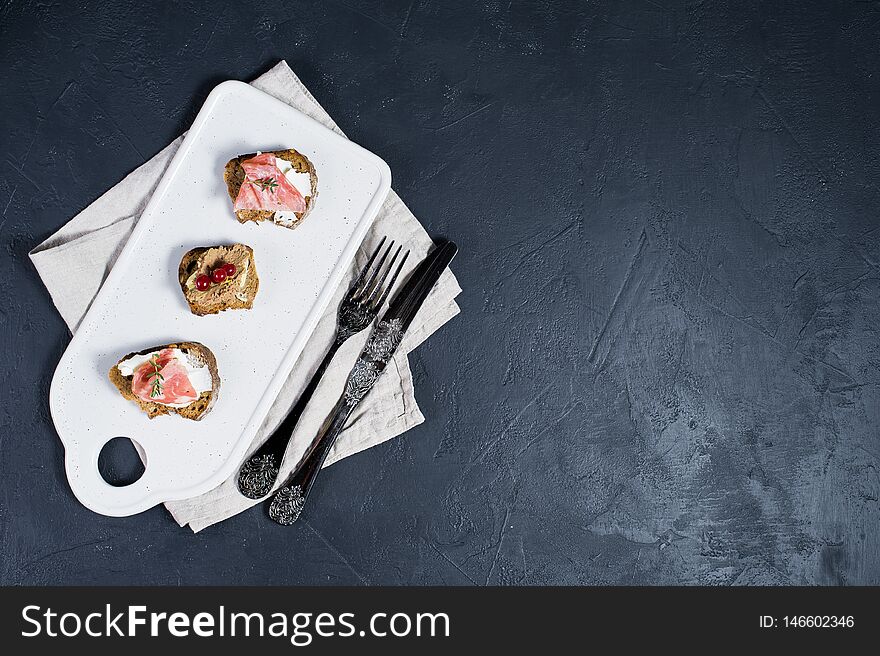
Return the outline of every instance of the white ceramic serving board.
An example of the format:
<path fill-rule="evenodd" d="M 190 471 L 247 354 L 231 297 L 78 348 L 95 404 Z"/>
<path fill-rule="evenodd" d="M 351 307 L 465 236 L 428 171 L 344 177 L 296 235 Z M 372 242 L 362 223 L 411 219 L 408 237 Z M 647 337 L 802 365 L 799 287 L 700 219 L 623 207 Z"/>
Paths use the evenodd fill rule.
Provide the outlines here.
<path fill-rule="evenodd" d="M 99 293 L 66 350 L 54 374 L 50 394 L 51 415 L 64 446 L 66 471 L 73 493 L 87 507 L 104 515 L 123 516 L 137 513 L 162 502 L 194 496 L 214 488 L 234 473 L 354 256 L 390 188 L 390 169 L 381 159 L 274 98 L 241 82 L 222 82 L 211 92 Z M 150 420 L 135 403 L 124 399 L 108 379 L 108 372 L 121 356 L 149 347 L 180 341 L 198 341 L 209 347 L 216 356 L 222 384 L 213 410 L 199 422 L 171 415 Z M 268 222 L 238 224 L 223 179 L 224 163 L 238 154 L 294 147 L 312 160 L 318 176 L 318 193 L 313 212 L 294 231 Z M 177 272 L 181 256 L 191 248 L 238 242 L 252 246 L 261 285 L 252 310 L 231 310 L 203 318 L 191 314 L 178 285 Z M 145 472 L 137 482 L 122 488 L 105 483 L 97 468 L 99 454 L 106 441 L 119 436 L 135 440 L 145 453 Z"/>

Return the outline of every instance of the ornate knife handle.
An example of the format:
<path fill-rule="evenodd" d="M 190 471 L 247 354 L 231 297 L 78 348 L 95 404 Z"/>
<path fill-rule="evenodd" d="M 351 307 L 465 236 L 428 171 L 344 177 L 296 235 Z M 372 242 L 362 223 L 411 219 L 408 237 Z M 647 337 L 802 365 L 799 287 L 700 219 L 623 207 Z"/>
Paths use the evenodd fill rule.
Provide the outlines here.
<path fill-rule="evenodd" d="M 330 449 L 353 411 L 376 382 L 402 339 L 403 333 L 399 319 L 379 322 L 370 337 L 362 353 L 348 377 L 344 392 L 333 410 L 293 472 L 274 496 L 269 507 L 269 516 L 275 522 L 284 525 L 290 525 L 297 521 L 303 509 L 305 502 Z"/>
<path fill-rule="evenodd" d="M 302 511 L 306 499 L 331 447 L 342 430 L 354 407 L 340 402 L 328 421 L 324 425 L 292 474 L 275 494 L 269 506 L 269 516 L 275 522 L 284 525 L 290 525 L 297 521 Z"/>

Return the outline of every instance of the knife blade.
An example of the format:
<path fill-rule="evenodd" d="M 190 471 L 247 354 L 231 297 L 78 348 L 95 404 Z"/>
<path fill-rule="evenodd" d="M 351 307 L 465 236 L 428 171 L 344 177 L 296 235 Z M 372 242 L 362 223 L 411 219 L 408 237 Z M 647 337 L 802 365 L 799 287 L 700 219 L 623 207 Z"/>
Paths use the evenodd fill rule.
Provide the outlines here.
<path fill-rule="evenodd" d="M 414 271 L 406 283 L 393 298 L 388 309 L 372 331 L 348 379 L 343 397 L 346 402 L 357 404 L 367 393 L 381 374 L 401 342 L 406 331 L 437 281 L 457 253 L 457 246 L 452 241 L 447 241 L 434 249 Z"/>
<path fill-rule="evenodd" d="M 382 318 L 373 329 L 347 380 L 343 393 L 303 457 L 283 485 L 274 495 L 269 506 L 269 516 L 275 522 L 284 525 L 293 524 L 299 518 L 308 495 L 329 450 L 353 411 L 374 385 L 395 353 L 414 318 L 439 278 L 455 256 L 458 249 L 455 243 L 447 241 L 434 248 L 416 268 L 407 281 L 395 295 Z"/>

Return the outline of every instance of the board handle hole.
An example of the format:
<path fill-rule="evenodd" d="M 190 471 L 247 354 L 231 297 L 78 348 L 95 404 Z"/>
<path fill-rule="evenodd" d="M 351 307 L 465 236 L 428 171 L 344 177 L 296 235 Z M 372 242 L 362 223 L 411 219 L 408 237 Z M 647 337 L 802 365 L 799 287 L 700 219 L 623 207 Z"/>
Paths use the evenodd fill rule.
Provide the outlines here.
<path fill-rule="evenodd" d="M 132 484 L 141 478 L 145 470 L 145 456 L 140 455 L 145 452 L 139 443 L 127 437 L 114 437 L 103 446 L 98 456 L 98 470 L 102 478 L 110 485 L 116 487 L 124 487 Z"/>

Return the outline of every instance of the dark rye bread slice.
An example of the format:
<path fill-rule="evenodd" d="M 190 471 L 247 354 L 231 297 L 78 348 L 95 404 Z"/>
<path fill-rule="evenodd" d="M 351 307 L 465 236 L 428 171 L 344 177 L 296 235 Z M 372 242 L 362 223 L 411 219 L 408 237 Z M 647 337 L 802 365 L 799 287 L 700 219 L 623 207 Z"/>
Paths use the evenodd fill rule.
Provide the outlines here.
<path fill-rule="evenodd" d="M 301 173 L 309 173 L 311 184 L 311 193 L 305 197 L 306 211 L 294 213 L 297 220 L 283 223 L 275 221 L 275 212 L 267 210 L 239 210 L 235 212 L 238 222 L 245 223 L 249 221 L 259 222 L 269 220 L 288 228 L 294 228 L 306 218 L 313 208 L 317 195 L 317 184 L 318 180 L 315 168 L 306 156 L 293 149 L 268 151 L 276 157 L 290 162 L 294 170 Z M 240 163 L 256 156 L 256 152 L 232 158 L 226 165 L 224 171 L 224 177 L 229 195 L 234 204 L 245 177 L 245 172 Z"/>
<path fill-rule="evenodd" d="M 201 316 L 218 313 L 228 309 L 251 309 L 259 287 L 259 278 L 257 274 L 253 249 L 243 243 L 224 246 L 201 247 L 192 249 L 185 254 L 180 263 L 178 273 L 180 286 L 192 313 Z M 221 264 L 232 263 L 236 268 L 235 274 L 221 283 L 214 284 L 207 290 L 201 291 L 196 288 L 195 281 L 200 275 L 209 275 L 212 270 Z"/>
<path fill-rule="evenodd" d="M 221 383 L 219 375 L 215 355 L 204 345 L 197 342 L 183 342 L 151 347 L 137 352 L 132 352 L 121 358 L 117 362 L 110 370 L 108 375 L 111 381 L 117 388 L 124 398 L 136 402 L 151 420 L 159 415 L 176 414 L 185 418 L 197 421 L 202 419 L 212 408 L 217 399 Z M 164 348 L 179 349 L 198 362 L 203 363 L 209 368 L 212 381 L 212 389 L 201 394 L 199 398 L 182 408 L 178 408 L 154 402 L 146 402 L 136 396 L 131 389 L 133 375 L 129 376 L 123 376 L 117 365 L 136 355 L 145 355 L 163 350 Z"/>

